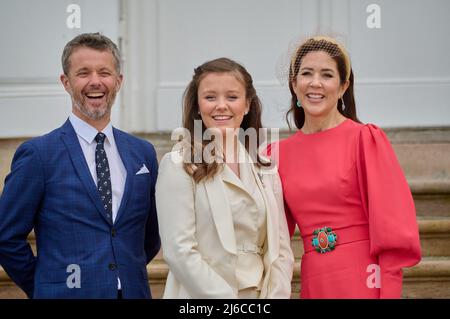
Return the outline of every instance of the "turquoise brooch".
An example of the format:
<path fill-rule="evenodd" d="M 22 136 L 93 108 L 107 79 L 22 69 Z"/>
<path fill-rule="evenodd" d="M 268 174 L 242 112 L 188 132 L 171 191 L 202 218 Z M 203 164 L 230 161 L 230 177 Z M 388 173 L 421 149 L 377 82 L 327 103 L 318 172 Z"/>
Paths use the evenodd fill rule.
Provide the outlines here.
<path fill-rule="evenodd" d="M 337 239 L 337 235 L 332 230 L 332 228 L 328 227 L 322 227 L 324 228 L 317 229 L 313 232 L 312 245 L 316 251 L 320 253 L 324 253 L 329 252 L 335 249 L 335 247 Z"/>

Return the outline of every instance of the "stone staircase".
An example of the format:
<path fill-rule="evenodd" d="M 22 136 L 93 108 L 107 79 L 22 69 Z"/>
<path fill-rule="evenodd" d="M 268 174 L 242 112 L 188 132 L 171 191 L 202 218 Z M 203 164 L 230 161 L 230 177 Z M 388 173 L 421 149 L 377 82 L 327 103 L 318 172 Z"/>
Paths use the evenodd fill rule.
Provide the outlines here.
<path fill-rule="evenodd" d="M 423 255 L 422 261 L 417 265 L 404 271 L 403 298 L 450 298 L 450 128 L 418 128 L 414 129 L 385 129 L 391 141 L 407 178 L 412 191 L 416 207 Z M 153 298 L 161 298 L 168 270 L 160 252 L 154 260 L 147 267 Z M 15 149 L 23 140 L 0 140 L 0 192 L 3 186 L 4 176 L 8 173 L 11 158 Z M 296 259 L 294 277 L 292 283 L 293 292 L 291 298 L 298 298 L 301 285 L 299 276 L 303 245 L 297 231 L 292 241 L 292 246 Z M 13 284 L 0 266 L 0 298 L 25 298 L 24 293 Z M 169 152 L 173 144 L 169 139 L 169 134 L 159 133 L 140 135 L 153 143 L 158 151 L 158 160 L 164 153 Z M 30 242 L 34 248 L 33 232 L 29 237 Z M 286 137 L 289 133 L 283 133 L 280 138 Z"/>

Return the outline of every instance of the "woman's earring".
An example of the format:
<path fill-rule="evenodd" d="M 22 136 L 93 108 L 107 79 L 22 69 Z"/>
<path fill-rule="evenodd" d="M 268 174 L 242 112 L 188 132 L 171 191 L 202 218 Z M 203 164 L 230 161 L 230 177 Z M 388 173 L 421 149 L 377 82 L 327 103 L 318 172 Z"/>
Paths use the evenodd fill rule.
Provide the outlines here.
<path fill-rule="evenodd" d="M 343 111 L 345 108 L 345 106 L 343 98 L 339 99 L 341 100 L 341 107 Z"/>
<path fill-rule="evenodd" d="M 302 107 L 299 100 L 297 100 L 296 105 L 297 107 L 301 108 Z"/>

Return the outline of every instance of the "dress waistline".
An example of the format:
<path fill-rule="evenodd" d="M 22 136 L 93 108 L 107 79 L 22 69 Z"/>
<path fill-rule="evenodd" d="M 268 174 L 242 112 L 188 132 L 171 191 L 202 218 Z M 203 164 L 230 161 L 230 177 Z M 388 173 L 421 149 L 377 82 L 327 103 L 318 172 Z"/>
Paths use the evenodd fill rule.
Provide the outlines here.
<path fill-rule="evenodd" d="M 263 253 L 263 248 L 259 246 L 252 243 L 246 242 L 240 243 L 242 244 L 237 245 L 237 248 L 238 252 L 244 253 L 248 253 L 262 255 Z"/>
<path fill-rule="evenodd" d="M 360 225 L 347 227 L 338 229 L 333 229 L 333 231 L 337 236 L 337 238 L 335 246 L 337 247 L 340 245 L 354 242 L 364 240 L 369 240 L 369 228 L 367 224 L 363 224 L 365 225 Z M 312 234 L 301 238 L 303 239 L 304 250 L 305 254 L 315 250 L 315 248 L 312 244 L 312 240 L 316 236 Z"/>

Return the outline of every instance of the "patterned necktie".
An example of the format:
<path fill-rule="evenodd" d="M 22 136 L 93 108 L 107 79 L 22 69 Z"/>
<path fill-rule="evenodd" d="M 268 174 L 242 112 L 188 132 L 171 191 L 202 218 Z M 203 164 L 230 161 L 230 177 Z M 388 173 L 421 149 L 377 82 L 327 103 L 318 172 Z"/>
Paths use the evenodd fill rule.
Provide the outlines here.
<path fill-rule="evenodd" d="M 109 165 L 106 153 L 104 147 L 104 143 L 106 135 L 100 132 L 96 135 L 95 140 L 97 143 L 95 155 L 96 161 L 97 183 L 97 187 L 103 204 L 105 209 L 107 218 L 108 218 L 112 224 L 112 191 L 110 174 Z"/>

